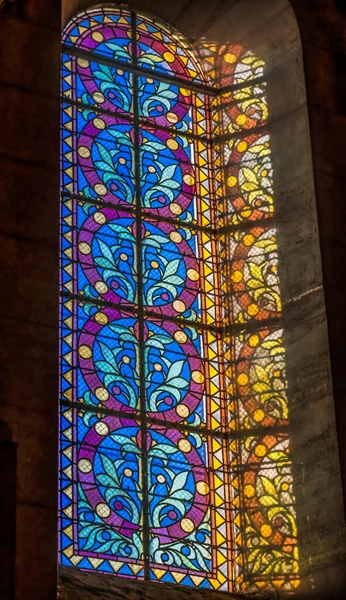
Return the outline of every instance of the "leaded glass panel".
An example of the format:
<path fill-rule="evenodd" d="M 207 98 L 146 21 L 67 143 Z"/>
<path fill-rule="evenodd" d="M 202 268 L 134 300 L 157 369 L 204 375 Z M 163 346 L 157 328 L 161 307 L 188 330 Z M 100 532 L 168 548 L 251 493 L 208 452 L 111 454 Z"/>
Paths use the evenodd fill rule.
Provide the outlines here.
<path fill-rule="evenodd" d="M 94 8 L 73 19 L 64 31 L 62 64 L 61 173 L 60 556 L 61 564 L 134 578 L 224 590 L 258 590 L 265 586 L 290 589 L 298 585 L 295 523 L 289 450 L 285 356 L 280 325 L 281 310 L 275 225 L 263 221 L 273 217 L 273 192 L 263 64 L 239 46 L 220 49 L 206 45 L 200 50 L 201 60 L 180 34 L 165 25 L 122 8 Z M 273 434 L 272 428 L 280 426 L 280 434 Z"/>

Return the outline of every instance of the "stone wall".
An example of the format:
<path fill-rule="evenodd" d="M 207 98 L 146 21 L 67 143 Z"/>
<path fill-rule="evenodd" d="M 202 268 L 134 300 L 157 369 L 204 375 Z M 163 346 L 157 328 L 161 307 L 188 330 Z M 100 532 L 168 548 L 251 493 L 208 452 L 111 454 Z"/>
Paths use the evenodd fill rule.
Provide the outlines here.
<path fill-rule="evenodd" d="M 346 126 L 346 20 L 344 3 L 331 0 L 291 0 L 299 24 L 302 42 L 311 136 L 312 153 L 320 238 L 324 285 L 326 300 L 335 404 L 343 484 L 346 491 L 346 381 L 344 340 L 346 339 L 346 320 L 344 310 L 344 301 L 346 290 L 346 280 L 342 273 L 346 255 L 345 232 L 346 209 L 344 188 L 345 166 L 343 155 Z"/>
<path fill-rule="evenodd" d="M 30 0 L 6 5 L 0 15 L 0 155 L 1 209 L 0 233 L 1 245 L 1 297 L 0 301 L 1 341 L 1 417 L 12 431 L 12 438 L 17 447 L 16 492 L 16 537 L 9 552 L 15 555 L 15 597 L 9 592 L 3 598 L 48 600 L 56 597 L 56 578 L 57 428 L 58 268 L 59 160 L 59 73 L 60 3 L 53 0 Z"/>
<path fill-rule="evenodd" d="M 346 19 L 337 10 L 333 0 L 292 0 L 302 36 L 307 96 L 306 100 L 299 35 L 291 8 L 285 0 L 177 0 L 173 3 L 138 0 L 136 8 L 151 11 L 176 26 L 193 41 L 201 37 L 243 43 L 266 59 L 275 175 L 275 194 L 281 262 L 280 271 L 283 292 L 296 488 L 303 575 L 303 588 L 308 596 L 334 597 L 346 587 L 343 581 L 345 556 L 343 542 L 344 522 L 338 453 L 341 449 L 342 471 L 346 476 L 345 396 L 344 340 L 346 336 L 344 262 L 346 258 L 343 153 L 346 134 L 344 69 Z M 2 392 L 1 418 L 7 423 L 17 450 L 16 489 L 16 539 L 12 547 L 6 542 L 8 565 L 16 563 L 15 600 L 48 600 L 56 597 L 56 490 L 58 322 L 59 106 L 59 52 L 61 9 L 58 0 L 18 0 L 0 12 L 0 102 L 2 118 L 0 128 L 0 170 L 2 217 L 0 224 L 2 293 L 0 299 Z M 82 574 L 72 570 L 61 573 L 61 596 L 63 600 L 116 597 L 154 598 L 163 591 L 163 586 L 124 583 L 113 577 Z M 93 4 L 88 1 L 64 0 L 63 22 L 82 8 Z M 165 598 L 178 600 L 189 592 L 168 586 L 164 592 Z M 332 382 L 329 369 L 328 333 L 332 365 Z M 307 108 L 310 121 L 313 163 L 311 157 Z M 319 245 L 322 253 L 323 279 L 321 270 Z M 3 598 L 12 598 L 10 587 Z M 336 419 L 334 412 L 332 384 L 334 388 Z M 336 424 L 339 432 L 339 449 L 337 444 Z M 325 313 L 324 292 L 326 297 L 327 321 Z M 211 599 L 215 594 L 201 594 Z"/>

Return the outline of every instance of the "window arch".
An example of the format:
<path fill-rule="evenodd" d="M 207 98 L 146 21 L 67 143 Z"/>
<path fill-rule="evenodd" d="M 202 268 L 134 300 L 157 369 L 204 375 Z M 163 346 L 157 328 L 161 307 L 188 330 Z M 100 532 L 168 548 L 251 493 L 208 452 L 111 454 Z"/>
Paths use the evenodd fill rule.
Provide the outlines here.
<path fill-rule="evenodd" d="M 298 586 L 296 531 L 288 450 L 286 385 L 275 228 L 266 224 L 274 215 L 263 63 L 239 46 L 201 45 L 198 55 L 177 32 L 163 24 L 121 8 L 91 8 L 68 23 L 63 38 L 62 83 L 61 322 L 60 563 L 135 578 L 224 590 L 252 590 L 267 586 L 288 589 Z"/>

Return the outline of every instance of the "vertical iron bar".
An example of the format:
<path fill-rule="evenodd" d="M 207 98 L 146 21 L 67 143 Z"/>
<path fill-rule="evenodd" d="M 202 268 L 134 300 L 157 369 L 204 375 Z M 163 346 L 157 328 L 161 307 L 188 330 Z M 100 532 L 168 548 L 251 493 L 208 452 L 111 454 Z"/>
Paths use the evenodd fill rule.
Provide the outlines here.
<path fill-rule="evenodd" d="M 142 236 L 142 218 L 141 195 L 140 170 L 140 130 L 138 100 L 138 75 L 135 71 L 133 74 L 133 92 L 134 130 L 135 184 L 136 203 L 135 207 L 136 223 L 136 240 L 137 274 L 138 312 L 139 346 L 139 385 L 140 419 L 142 437 L 141 458 L 142 463 L 141 467 L 143 529 L 143 547 L 144 569 L 144 579 L 148 581 L 150 577 L 149 566 L 149 515 L 148 492 L 148 465 L 147 448 L 148 426 L 146 415 L 145 365 L 144 356 L 144 316 L 143 293 Z M 132 46 L 132 61 L 135 69 L 137 66 L 137 49 L 136 14 L 131 12 Z"/>

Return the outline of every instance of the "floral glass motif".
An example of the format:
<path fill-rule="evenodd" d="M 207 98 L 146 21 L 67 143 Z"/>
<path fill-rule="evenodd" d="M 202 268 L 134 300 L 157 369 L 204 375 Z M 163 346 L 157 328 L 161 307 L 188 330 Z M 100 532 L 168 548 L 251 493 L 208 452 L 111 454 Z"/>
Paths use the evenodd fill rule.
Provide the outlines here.
<path fill-rule="evenodd" d="M 257 590 L 264 586 L 291 590 L 298 585 L 295 524 L 289 451 L 284 349 L 280 327 L 265 324 L 281 317 L 275 227 L 263 225 L 263 218 L 274 217 L 269 138 L 266 128 L 267 108 L 260 61 L 238 48 L 201 47 L 199 59 L 180 34 L 163 24 L 120 8 L 96 8 L 82 13 L 69 23 L 63 34 L 61 148 L 60 534 L 60 562 L 64 565 L 141 579 L 223 590 Z M 261 423 L 263 434 L 251 433 Z M 279 424 L 280 435 L 270 431 Z M 237 326 L 230 337 L 229 324 Z"/>
<path fill-rule="evenodd" d="M 270 588 L 294 591 L 300 584 L 299 572 L 296 517 L 288 427 L 288 408 L 283 331 L 280 327 L 282 309 L 278 273 L 278 251 L 274 218 L 273 181 L 264 62 L 240 46 L 204 44 L 200 49 L 201 59 L 209 81 L 219 88 L 219 94 L 212 101 L 214 145 L 214 182 L 217 208 L 216 213 L 221 270 L 220 284 L 225 332 L 224 338 L 226 367 L 225 372 L 230 433 L 231 502 L 235 580 L 233 589 L 246 592 Z"/>

